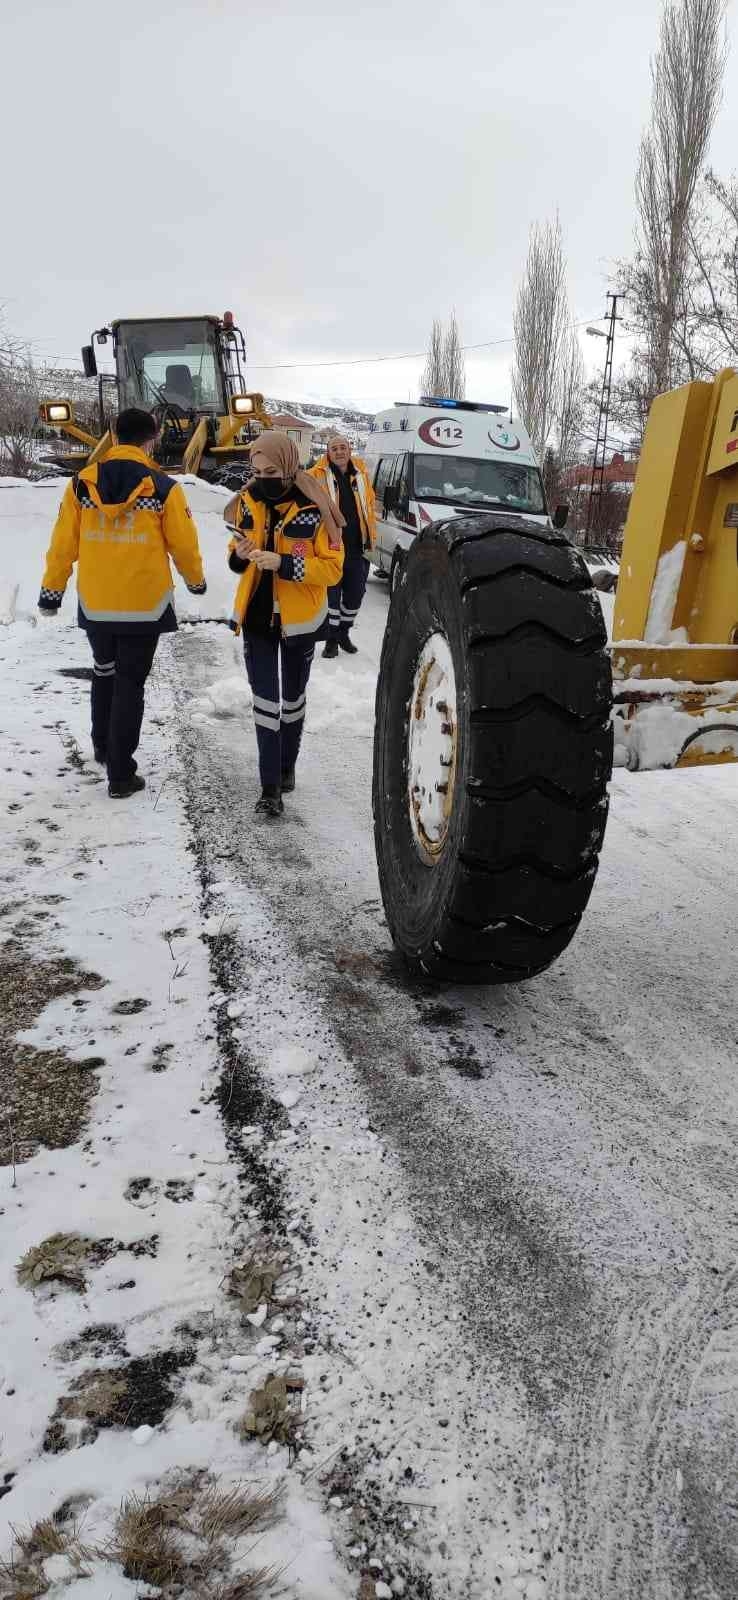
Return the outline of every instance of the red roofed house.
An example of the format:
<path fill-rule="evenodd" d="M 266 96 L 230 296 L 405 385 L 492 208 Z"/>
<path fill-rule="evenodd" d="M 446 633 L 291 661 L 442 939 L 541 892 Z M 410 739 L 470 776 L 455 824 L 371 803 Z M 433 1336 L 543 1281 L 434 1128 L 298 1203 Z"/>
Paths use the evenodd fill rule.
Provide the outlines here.
<path fill-rule="evenodd" d="M 610 462 L 604 466 L 603 483 L 620 487 L 631 487 L 635 479 L 638 457 L 625 458 L 622 453 L 614 453 Z M 592 474 L 592 462 L 579 464 L 571 468 L 562 478 L 562 487 L 569 488 L 590 485 Z"/>

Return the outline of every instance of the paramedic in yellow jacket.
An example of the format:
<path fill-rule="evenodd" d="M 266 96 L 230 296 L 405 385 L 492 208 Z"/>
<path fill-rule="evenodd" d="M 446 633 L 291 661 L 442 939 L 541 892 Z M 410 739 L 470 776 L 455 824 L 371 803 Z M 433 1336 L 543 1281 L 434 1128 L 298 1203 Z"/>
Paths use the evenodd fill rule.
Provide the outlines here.
<path fill-rule="evenodd" d="M 138 747 L 144 706 L 144 685 L 152 665 L 160 633 L 176 630 L 170 558 L 192 593 L 206 592 L 197 532 L 181 486 L 155 466 L 147 453 L 158 433 L 158 420 L 147 411 L 132 409 L 121 411 L 115 427 L 117 443 L 101 460 L 84 469 L 67 485 L 48 551 L 38 606 L 42 613 L 57 614 L 73 567 L 77 563 L 78 623 L 88 634 L 93 656 L 91 703 L 94 760 L 107 766 L 109 796 L 123 799 L 143 789 L 146 781 L 137 774 L 134 753 Z"/>
<path fill-rule="evenodd" d="M 375 496 L 368 472 L 362 460 L 352 454 L 349 442 L 343 435 L 335 434 L 329 439 L 326 455 L 318 460 L 311 472 L 343 514 L 345 521 L 343 536 L 345 556 L 341 582 L 329 591 L 329 612 L 330 634 L 323 654 L 327 659 L 337 658 L 339 647 L 350 654 L 358 653 L 350 635 L 365 594 L 370 559 L 376 540 Z"/>
<path fill-rule="evenodd" d="M 271 819 L 283 813 L 282 795 L 295 788 L 295 769 L 305 718 L 307 686 L 317 638 L 326 636 L 329 588 L 340 581 L 343 564 L 342 517 L 308 474 L 300 471 L 297 447 L 285 432 L 268 429 L 252 444 L 250 454 L 254 474 L 246 489 L 229 502 L 224 515 L 235 533 L 228 560 L 232 570 L 242 574 L 235 599 L 232 625 L 237 633 L 243 630 L 246 669 L 252 690 L 262 792 L 255 811 Z"/>

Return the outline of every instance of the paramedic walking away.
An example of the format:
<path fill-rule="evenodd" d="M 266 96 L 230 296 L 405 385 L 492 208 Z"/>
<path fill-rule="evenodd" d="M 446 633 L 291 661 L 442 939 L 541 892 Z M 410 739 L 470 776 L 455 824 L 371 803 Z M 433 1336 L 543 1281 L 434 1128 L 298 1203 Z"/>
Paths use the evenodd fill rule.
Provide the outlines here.
<path fill-rule="evenodd" d="M 349 441 L 338 433 L 329 440 L 326 453 L 310 471 L 343 514 L 346 524 L 343 535 L 345 558 L 341 582 L 329 591 L 329 610 L 330 634 L 323 655 L 329 659 L 337 657 L 339 647 L 351 655 L 358 651 L 350 636 L 365 593 L 370 559 L 376 539 L 375 496 L 368 472 L 362 460 L 352 456 Z"/>
<path fill-rule="evenodd" d="M 282 794 L 294 790 L 296 764 L 304 724 L 307 686 L 317 637 L 326 637 L 329 586 L 339 583 L 343 566 L 342 517 L 320 487 L 300 468 L 296 444 L 282 431 L 266 430 L 250 447 L 254 475 L 247 487 L 230 501 L 224 514 L 235 535 L 230 545 L 229 566 L 242 575 L 235 598 L 232 626 L 236 632 L 243 630 L 246 669 L 252 690 L 262 792 L 255 811 L 273 819 L 283 812 Z"/>
<path fill-rule="evenodd" d="M 57 614 L 73 567 L 77 563 L 78 625 L 86 631 L 93 655 L 91 705 L 94 760 L 107 766 L 109 797 L 126 798 L 146 787 L 134 760 L 142 725 L 145 683 L 152 666 L 160 634 L 177 630 L 170 559 L 192 593 L 203 594 L 206 588 L 196 529 L 181 485 L 158 469 L 148 454 L 160 428 L 155 417 L 145 410 L 129 409 L 120 413 L 115 426 L 116 444 L 101 460 L 83 469 L 68 483 L 50 543 L 38 605 L 42 613 Z"/>

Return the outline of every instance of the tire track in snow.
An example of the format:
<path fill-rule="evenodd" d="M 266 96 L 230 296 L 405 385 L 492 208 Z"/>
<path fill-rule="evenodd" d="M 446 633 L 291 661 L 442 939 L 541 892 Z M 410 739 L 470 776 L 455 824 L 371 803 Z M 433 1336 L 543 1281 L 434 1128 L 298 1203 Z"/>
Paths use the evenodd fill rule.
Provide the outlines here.
<path fill-rule="evenodd" d="M 401 1154 L 418 1226 L 429 1243 L 438 1295 L 462 1306 L 458 1345 L 477 1359 L 481 1385 L 508 1391 L 508 1435 L 494 1447 L 519 1505 L 556 1501 L 557 1482 L 564 1512 L 544 1592 L 565 1600 L 735 1600 L 729 1491 L 715 1491 L 732 1442 L 722 1395 L 731 1373 L 730 1356 L 718 1351 L 705 1303 L 729 1349 L 735 1326 L 732 1280 L 715 1298 L 716 1275 L 725 1276 L 725 1160 L 718 1151 L 713 1165 L 677 1148 L 686 1108 L 645 1066 L 659 1014 L 647 985 L 648 961 L 628 946 L 622 985 L 642 1007 L 642 1050 L 604 1021 L 598 963 L 613 929 L 593 918 L 589 944 L 535 985 L 506 993 L 449 992 L 450 1033 L 430 1032 L 422 1018 L 439 1009 L 431 992 L 405 984 L 389 954 L 387 932 L 371 898 L 366 814 L 347 811 L 339 780 L 320 815 L 300 820 L 308 797 L 295 796 L 290 827 L 252 843 L 245 823 L 244 873 L 270 903 L 294 944 L 297 966 L 318 965 L 334 1031 L 362 1077 L 376 1126 Z M 225 823 L 253 803 L 242 787 L 246 764 L 216 730 L 195 760 Z M 454 1078 L 442 1043 L 453 1035 L 476 1050 L 485 1075 L 480 1083 Z M 694 1029 L 708 1052 L 716 1009 L 696 995 Z M 716 1198 L 716 1252 L 699 1230 Z M 680 975 L 673 975 L 658 1003 L 668 1010 L 678 1004 Z M 325 852 L 330 829 L 336 829 L 338 872 Z M 553 1052 L 557 1084 L 543 1082 L 542 1068 Z M 189 647 L 188 669 L 213 672 Z M 339 874 L 354 854 L 356 886 Z"/>

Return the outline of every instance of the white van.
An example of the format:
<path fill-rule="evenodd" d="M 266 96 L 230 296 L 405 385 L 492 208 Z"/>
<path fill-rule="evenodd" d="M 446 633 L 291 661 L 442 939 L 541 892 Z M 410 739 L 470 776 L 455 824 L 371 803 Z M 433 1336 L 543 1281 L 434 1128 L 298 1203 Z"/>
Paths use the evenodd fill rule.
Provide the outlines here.
<path fill-rule="evenodd" d="M 494 510 L 518 513 L 549 525 L 540 470 L 529 438 L 520 422 L 509 422 L 506 407 L 457 400 L 421 399 L 418 404 L 399 403 L 375 416 L 364 457 L 377 499 L 377 543 L 374 560 L 377 570 L 394 580 L 416 533 L 431 522 L 457 515 Z"/>

